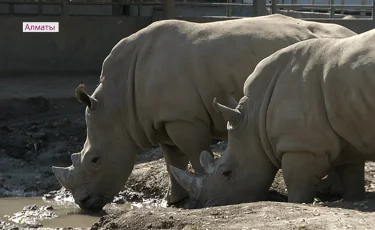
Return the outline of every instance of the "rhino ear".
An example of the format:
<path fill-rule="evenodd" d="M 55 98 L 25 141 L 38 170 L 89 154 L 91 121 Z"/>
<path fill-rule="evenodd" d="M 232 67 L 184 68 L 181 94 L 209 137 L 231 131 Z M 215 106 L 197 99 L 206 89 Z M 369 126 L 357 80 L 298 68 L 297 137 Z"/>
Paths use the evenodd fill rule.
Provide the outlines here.
<path fill-rule="evenodd" d="M 239 110 L 230 108 L 219 103 L 217 101 L 216 96 L 213 100 L 213 106 L 217 112 L 221 114 L 226 121 L 230 123 L 231 126 L 235 126 L 239 124 L 242 120 L 243 116 Z"/>
<path fill-rule="evenodd" d="M 81 102 L 82 102 L 87 105 L 87 107 L 91 110 L 95 110 L 98 106 L 98 101 L 94 98 L 89 95 L 86 90 L 86 88 L 84 84 L 81 84 L 76 88 L 75 92 L 76 98 Z"/>
<path fill-rule="evenodd" d="M 213 172 L 214 170 L 214 159 L 213 154 L 207 151 L 202 151 L 201 155 L 200 156 L 200 163 L 202 166 L 205 172 L 206 173 L 208 174 Z"/>

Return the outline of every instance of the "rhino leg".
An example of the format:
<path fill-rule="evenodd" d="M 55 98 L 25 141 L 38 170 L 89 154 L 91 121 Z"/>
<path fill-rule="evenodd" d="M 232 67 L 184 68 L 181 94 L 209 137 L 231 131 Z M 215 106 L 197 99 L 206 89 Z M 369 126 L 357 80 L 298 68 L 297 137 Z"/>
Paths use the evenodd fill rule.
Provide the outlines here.
<path fill-rule="evenodd" d="M 348 201 L 354 201 L 363 200 L 365 197 L 365 189 L 364 162 L 360 163 L 354 163 L 335 166 L 326 178 L 322 180 L 320 184 L 317 192 L 326 196 L 339 196 Z"/>
<path fill-rule="evenodd" d="M 170 165 L 185 170 L 187 170 L 188 163 L 189 161 L 187 156 L 180 150 L 175 146 L 168 145 L 164 144 L 160 144 L 161 149 L 164 155 L 164 157 L 166 162 L 167 168 L 170 178 L 170 185 L 168 191 L 167 198 L 167 202 L 168 204 L 172 204 L 182 200 L 188 197 L 189 195 L 179 184 L 175 179 L 170 171 Z"/>
<path fill-rule="evenodd" d="M 328 154 L 322 156 L 318 156 L 311 153 L 305 152 L 289 152 L 283 154 L 282 161 L 282 170 L 284 179 L 287 187 L 288 193 L 288 202 L 297 203 L 310 203 L 314 200 L 317 190 L 317 188 L 322 178 L 329 172 L 330 168 L 330 163 L 329 159 Z"/>
<path fill-rule="evenodd" d="M 343 189 L 344 190 L 343 199 L 349 201 L 356 201 L 363 200 L 365 197 L 365 168 L 364 170 L 365 163 L 363 162 L 361 163 L 356 163 L 341 165 L 336 167 L 335 169 L 337 172 L 340 178 Z"/>
<path fill-rule="evenodd" d="M 199 161 L 200 157 L 200 153 L 205 150 L 212 153 L 210 146 L 212 141 L 212 137 L 209 126 L 205 124 L 200 120 L 196 120 L 193 122 L 182 121 L 170 122 L 166 123 L 165 125 L 168 135 L 172 141 L 182 152 L 186 154 L 193 167 L 196 172 L 201 173 L 205 173 Z"/>
<path fill-rule="evenodd" d="M 187 156 L 193 168 L 196 173 L 203 173 L 204 170 L 199 161 L 200 157 L 200 153 L 204 150 L 208 151 L 212 153 L 210 146 L 212 139 L 209 127 L 202 122 L 198 120 L 194 122 L 189 122 L 181 121 L 169 122 L 165 123 L 165 128 L 171 141 L 175 144 L 177 148 Z M 170 201 L 176 201 L 182 198 L 182 193 L 174 194 L 174 190 L 180 191 L 180 188 L 178 184 L 171 173 L 169 173 L 171 178 L 172 185 L 171 190 Z M 171 152 L 168 156 L 170 155 L 170 160 L 174 159 L 175 152 Z M 181 164 L 181 169 L 186 166 Z M 182 156 L 179 153 L 178 156 Z M 179 167 L 178 165 L 173 166 Z M 178 161 L 176 158 L 176 162 Z"/>
<path fill-rule="evenodd" d="M 322 180 L 319 184 L 317 193 L 324 195 L 322 196 L 343 196 L 344 192 L 344 188 L 343 188 L 341 179 L 334 167 L 329 173 L 326 178 L 322 179 Z"/>

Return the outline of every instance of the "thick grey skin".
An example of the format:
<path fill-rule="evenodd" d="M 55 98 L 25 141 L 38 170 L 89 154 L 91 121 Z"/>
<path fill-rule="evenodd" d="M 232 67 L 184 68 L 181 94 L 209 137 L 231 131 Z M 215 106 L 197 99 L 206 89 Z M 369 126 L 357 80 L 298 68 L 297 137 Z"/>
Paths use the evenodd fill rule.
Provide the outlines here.
<path fill-rule="evenodd" d="M 227 140 L 227 132 L 224 119 L 212 108 L 211 102 L 213 97 L 217 97 L 223 103 L 230 103 L 224 95 L 231 94 L 238 100 L 243 95 L 242 88 L 243 84 L 258 62 L 279 49 L 303 40 L 324 37 L 337 37 L 342 38 L 355 35 L 355 33 L 339 25 L 303 21 L 280 15 L 272 15 L 261 17 L 200 24 L 174 20 L 156 22 L 119 42 L 104 61 L 100 78 L 100 84 L 93 94 L 89 95 L 82 86 L 77 89 L 76 94 L 78 99 L 86 104 L 87 140 L 81 152 L 72 155 L 73 165 L 69 168 L 54 167 L 53 170 L 61 184 L 73 193 L 76 203 L 85 209 L 101 208 L 117 194 L 126 182 L 134 166 L 135 158 L 140 149 L 148 149 L 154 146 L 160 146 L 163 151 L 169 173 L 171 165 L 185 170 L 189 160 L 196 172 L 204 172 L 199 162 L 199 153 L 203 150 L 211 151 L 209 146 L 212 138 Z M 176 182 L 170 172 L 171 185 L 168 203 L 174 203 L 188 196 L 187 192 Z"/>
<path fill-rule="evenodd" d="M 334 167 L 343 181 L 346 199 L 362 199 L 364 194 L 363 161 L 375 159 L 375 119 L 375 104 L 373 99 L 375 95 L 375 29 L 368 32 L 345 39 L 315 39 L 294 44 L 271 55 L 260 62 L 244 84 L 244 95 L 235 110 L 214 102 L 214 106 L 228 122 L 228 146 L 222 158 L 214 161 L 207 152 L 202 152 L 201 163 L 206 170 L 206 175 L 192 176 L 186 172 L 172 167 L 172 172 L 180 184 L 188 190 L 191 196 L 201 201 L 205 207 L 263 200 L 271 184 L 278 169 L 282 169 L 288 192 L 288 201 L 297 203 L 312 202 L 319 182 Z"/>

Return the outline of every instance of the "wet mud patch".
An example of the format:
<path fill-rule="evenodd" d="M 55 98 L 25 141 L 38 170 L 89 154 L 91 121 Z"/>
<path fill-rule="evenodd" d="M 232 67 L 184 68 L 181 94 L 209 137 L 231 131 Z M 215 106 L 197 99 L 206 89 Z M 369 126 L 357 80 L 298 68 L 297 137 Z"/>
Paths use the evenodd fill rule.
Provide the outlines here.
<path fill-rule="evenodd" d="M 32 196 L 40 195 L 50 190 L 59 188 L 59 184 L 54 177 L 50 167 L 55 164 L 70 164 L 70 155 L 74 152 L 80 150 L 84 141 L 85 133 L 85 123 L 83 114 L 84 108 L 74 99 L 60 99 L 48 100 L 42 97 L 37 97 L 24 100 L 4 100 L 0 101 L 0 195 L 5 196 L 21 196 L 25 195 Z"/>
<path fill-rule="evenodd" d="M 24 227 L 29 228 L 36 228 L 44 226 L 40 224 L 40 221 L 47 219 L 52 219 L 57 217 L 57 215 L 53 212 L 53 208 L 51 205 L 38 207 L 37 205 L 30 205 L 25 207 L 24 207 L 22 211 L 15 213 L 10 216 L 5 216 L 10 221 L 18 224 L 22 224 Z"/>
<path fill-rule="evenodd" d="M 51 169 L 52 165 L 63 166 L 68 166 L 72 163 L 70 158 L 72 153 L 80 151 L 86 138 L 85 107 L 74 98 L 64 99 L 48 99 L 40 97 L 26 99 L 0 100 L 0 196 L 37 196 L 42 195 L 52 190 L 58 190 L 60 186 Z M 163 157 L 160 151 L 156 150 L 142 151 L 137 158 L 137 163 L 148 162 L 155 161 Z M 152 189 L 148 189 L 151 193 L 155 193 Z M 152 187 L 152 183 L 145 186 Z"/>

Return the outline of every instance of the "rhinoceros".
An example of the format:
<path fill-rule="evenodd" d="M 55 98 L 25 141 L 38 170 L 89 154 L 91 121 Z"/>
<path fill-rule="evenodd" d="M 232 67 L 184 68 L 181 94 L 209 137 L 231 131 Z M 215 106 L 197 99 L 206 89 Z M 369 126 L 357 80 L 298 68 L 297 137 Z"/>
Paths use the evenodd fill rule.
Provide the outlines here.
<path fill-rule="evenodd" d="M 219 103 L 214 99 L 213 106 L 227 122 L 228 136 L 228 146 L 221 158 L 215 159 L 205 151 L 201 152 L 200 161 L 206 173 L 194 175 L 172 166 L 172 173 L 179 183 L 189 192 L 190 196 L 200 201 L 204 207 L 224 205 L 264 200 L 278 169 L 282 169 L 283 176 L 288 190 L 288 201 L 295 203 L 308 203 L 313 201 L 318 183 L 335 166 L 344 188 L 344 200 L 360 200 L 364 198 L 364 175 L 363 166 L 365 161 L 375 159 L 375 43 L 375 29 L 365 33 L 342 39 L 327 38 L 313 39 L 297 43 L 278 51 L 261 61 L 247 79 L 244 85 L 244 95 L 235 108 Z"/>
<path fill-rule="evenodd" d="M 189 161 L 196 172 L 204 172 L 198 159 L 202 150 L 210 151 L 211 138 L 222 140 L 227 138 L 226 122 L 211 106 L 212 97 L 216 97 L 223 103 L 235 105 L 236 101 L 232 101 L 224 95 L 231 94 L 237 101 L 243 96 L 242 87 L 248 75 L 252 72 L 259 61 L 281 48 L 304 40 L 325 37 L 343 38 L 355 35 L 353 31 L 338 25 L 304 21 L 281 15 L 267 16 L 207 23 L 196 23 L 177 20 L 168 20 L 156 22 L 123 39 L 116 44 L 103 62 L 99 84 L 91 96 L 82 85 L 76 88 L 76 98 L 87 106 L 85 114 L 87 127 L 87 139 L 80 153 L 71 154 L 72 165 L 68 167 L 53 167 L 53 171 L 61 185 L 72 193 L 76 203 L 83 209 L 99 209 L 109 202 L 122 189 L 133 169 L 137 153 L 142 149 L 160 146 L 165 158 L 171 182 L 167 203 L 172 204 L 188 197 L 188 193 L 176 182 L 171 174 L 169 164 L 181 169 L 186 169 Z"/>

